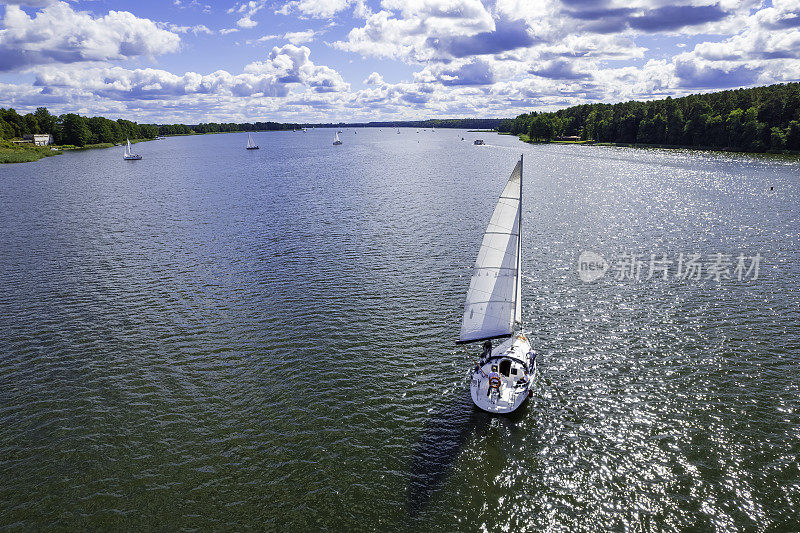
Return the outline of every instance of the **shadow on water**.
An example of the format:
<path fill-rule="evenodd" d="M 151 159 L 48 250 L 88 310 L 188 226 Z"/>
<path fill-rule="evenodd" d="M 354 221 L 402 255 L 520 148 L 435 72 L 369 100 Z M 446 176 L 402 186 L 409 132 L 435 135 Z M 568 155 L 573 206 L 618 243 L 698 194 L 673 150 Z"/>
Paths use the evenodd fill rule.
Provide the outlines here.
<path fill-rule="evenodd" d="M 442 486 L 450 470 L 455 463 L 460 453 L 472 436 L 484 434 L 493 419 L 499 416 L 487 413 L 474 406 L 468 388 L 462 388 L 455 397 L 434 413 L 426 424 L 419 440 L 415 446 L 410 465 L 410 470 L 407 504 L 407 509 L 410 516 L 415 517 L 423 511 L 434 493 Z M 522 416 L 528 405 L 524 405 L 511 415 L 499 415 L 500 420 L 506 423 L 515 424 Z"/>

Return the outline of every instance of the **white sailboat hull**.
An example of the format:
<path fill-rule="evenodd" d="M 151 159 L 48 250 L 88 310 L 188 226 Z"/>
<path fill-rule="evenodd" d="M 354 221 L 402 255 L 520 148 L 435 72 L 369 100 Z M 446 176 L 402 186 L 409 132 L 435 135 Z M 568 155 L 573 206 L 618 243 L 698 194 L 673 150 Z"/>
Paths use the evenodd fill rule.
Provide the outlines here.
<path fill-rule="evenodd" d="M 470 384 L 471 396 L 474 404 L 481 409 L 490 413 L 501 414 L 511 413 L 521 406 L 530 396 L 533 379 L 536 368 L 535 356 L 530 344 L 524 334 L 518 333 L 493 349 L 491 355 L 479 363 L 480 369 L 474 369 Z M 500 377 L 500 388 L 491 387 L 488 376 L 492 371 L 492 365 L 497 366 Z"/>

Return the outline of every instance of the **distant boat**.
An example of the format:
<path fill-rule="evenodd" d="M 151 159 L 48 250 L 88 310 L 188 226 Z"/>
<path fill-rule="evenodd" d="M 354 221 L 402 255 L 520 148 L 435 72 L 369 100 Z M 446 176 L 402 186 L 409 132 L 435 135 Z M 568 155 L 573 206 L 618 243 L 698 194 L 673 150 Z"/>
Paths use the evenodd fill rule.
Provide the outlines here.
<path fill-rule="evenodd" d="M 336 132 L 335 135 L 333 143 L 333 145 L 341 145 L 342 143 L 342 141 L 340 139 L 338 133 L 340 132 Z"/>
<path fill-rule="evenodd" d="M 133 154 L 131 150 L 131 145 L 129 139 L 126 139 L 127 144 L 124 152 L 123 159 L 126 160 L 141 160 L 142 156 L 137 154 Z"/>
<path fill-rule="evenodd" d="M 472 400 L 477 407 L 492 413 L 511 413 L 529 398 L 536 367 L 535 353 L 524 332 L 518 325 L 522 323 L 521 286 L 521 274 L 522 158 L 519 159 L 496 205 L 484 236 L 474 269 L 464 308 L 459 343 L 483 342 L 483 352 L 472 373 L 470 388 Z M 507 338 L 494 348 L 491 341 L 500 338 Z"/>
<path fill-rule="evenodd" d="M 248 133 L 248 142 L 246 146 L 247 151 L 248 150 L 254 150 L 259 149 L 259 146 L 255 144 L 250 133 Z"/>
<path fill-rule="evenodd" d="M 485 144 L 484 140 L 480 139 L 476 139 L 473 144 L 476 145 L 483 145 Z"/>
<path fill-rule="evenodd" d="M 400 134 L 400 131 L 398 127 L 397 134 Z"/>

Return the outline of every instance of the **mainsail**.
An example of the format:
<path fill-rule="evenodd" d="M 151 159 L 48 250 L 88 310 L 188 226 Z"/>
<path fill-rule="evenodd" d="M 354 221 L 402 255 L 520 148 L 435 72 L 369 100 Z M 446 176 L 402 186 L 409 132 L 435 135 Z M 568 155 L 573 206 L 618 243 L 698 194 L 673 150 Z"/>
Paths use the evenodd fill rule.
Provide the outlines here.
<path fill-rule="evenodd" d="M 520 245 L 522 188 L 522 158 L 519 159 L 496 205 L 483 239 L 467 294 L 459 342 L 464 343 L 513 335 L 515 321 L 521 321 L 521 249 Z"/>
<path fill-rule="evenodd" d="M 249 132 L 248 134 L 248 142 L 246 146 L 247 148 L 251 148 L 255 146 L 254 142 L 253 141 L 252 136 Z"/>

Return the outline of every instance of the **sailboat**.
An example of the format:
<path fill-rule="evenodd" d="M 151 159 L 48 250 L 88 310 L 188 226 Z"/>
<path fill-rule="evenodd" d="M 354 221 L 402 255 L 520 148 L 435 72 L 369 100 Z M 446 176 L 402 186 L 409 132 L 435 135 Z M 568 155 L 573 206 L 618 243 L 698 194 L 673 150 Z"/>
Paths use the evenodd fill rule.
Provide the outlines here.
<path fill-rule="evenodd" d="M 335 135 L 333 143 L 333 145 L 341 145 L 342 143 L 342 142 L 339 137 L 339 132 L 336 132 Z"/>
<path fill-rule="evenodd" d="M 529 397 L 536 366 L 535 354 L 524 332 L 519 326 L 521 322 L 521 223 L 523 158 L 520 157 L 496 205 L 482 242 L 467 294 L 458 344 L 483 341 L 483 352 L 473 371 L 470 385 L 471 397 L 477 407 L 491 413 L 509 413 L 517 409 Z M 495 346 L 491 346 L 494 339 L 506 339 Z"/>
<path fill-rule="evenodd" d="M 248 133 L 248 142 L 246 146 L 247 151 L 248 150 L 255 150 L 259 149 L 259 146 L 255 144 L 250 133 Z"/>
<path fill-rule="evenodd" d="M 126 160 L 141 160 L 142 156 L 137 154 L 133 154 L 131 150 L 131 145 L 129 139 L 125 139 L 127 144 L 124 152 L 123 159 Z"/>

